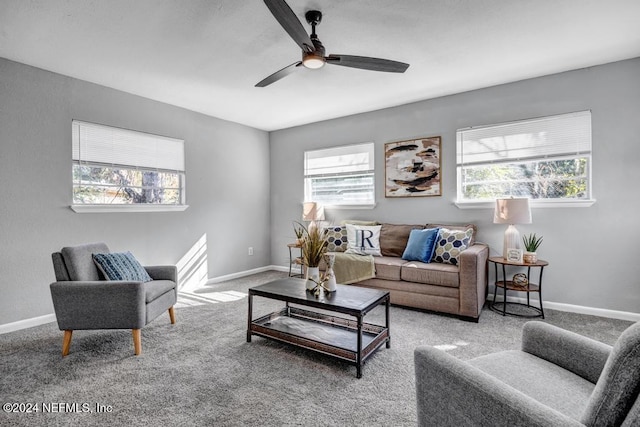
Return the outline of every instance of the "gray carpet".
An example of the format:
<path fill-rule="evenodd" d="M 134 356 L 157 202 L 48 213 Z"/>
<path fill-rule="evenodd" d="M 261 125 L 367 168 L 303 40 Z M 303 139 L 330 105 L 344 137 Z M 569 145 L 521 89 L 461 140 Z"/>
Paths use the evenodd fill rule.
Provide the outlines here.
<path fill-rule="evenodd" d="M 366 362 L 362 379 L 356 379 L 354 366 L 320 355 L 257 337 L 246 343 L 247 288 L 285 275 L 278 272 L 268 272 L 203 288 L 182 297 L 176 310 L 177 324 L 170 325 L 168 315 L 163 315 L 142 330 L 143 354 L 135 358 L 130 331 L 76 331 L 69 356 L 63 359 L 60 354 L 62 334 L 54 323 L 0 336 L 0 401 L 31 404 L 54 403 L 86 405 L 90 413 L 0 413 L 0 425 L 24 426 L 109 425 L 157 426 L 161 425 L 270 426 L 296 425 L 315 426 L 345 426 L 349 425 L 410 426 L 416 424 L 413 363 L 413 348 L 423 344 L 436 345 L 463 360 L 501 350 L 518 348 L 524 319 L 501 316 L 485 308 L 479 323 L 465 322 L 452 317 L 395 307 L 391 309 L 392 347 L 382 348 Z M 611 344 L 631 322 L 547 310 L 546 321 Z M 255 297 L 254 316 L 281 308 L 281 303 Z M 385 310 L 380 306 L 367 316 L 367 320 L 382 323 Z M 95 404 L 112 406 L 111 412 L 95 413 Z"/>

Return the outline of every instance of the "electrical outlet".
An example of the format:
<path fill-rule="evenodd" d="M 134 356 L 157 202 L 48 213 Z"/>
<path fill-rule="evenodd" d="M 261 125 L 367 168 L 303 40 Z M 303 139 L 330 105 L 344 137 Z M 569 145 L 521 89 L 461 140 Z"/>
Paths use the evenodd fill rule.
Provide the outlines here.
<path fill-rule="evenodd" d="M 254 252 L 253 247 L 249 247 L 248 250 L 248 254 L 249 256 L 253 256 L 254 254 Z"/>

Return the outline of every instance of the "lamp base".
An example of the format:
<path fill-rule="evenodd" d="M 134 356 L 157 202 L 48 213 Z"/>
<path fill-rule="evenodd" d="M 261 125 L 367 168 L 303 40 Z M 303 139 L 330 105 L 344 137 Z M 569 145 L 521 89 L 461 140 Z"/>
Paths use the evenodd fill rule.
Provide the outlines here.
<path fill-rule="evenodd" d="M 520 241 L 521 239 L 519 231 L 516 229 L 514 225 L 509 225 L 505 232 L 504 236 L 503 253 L 503 258 L 507 260 L 508 249 L 520 249 Z"/>

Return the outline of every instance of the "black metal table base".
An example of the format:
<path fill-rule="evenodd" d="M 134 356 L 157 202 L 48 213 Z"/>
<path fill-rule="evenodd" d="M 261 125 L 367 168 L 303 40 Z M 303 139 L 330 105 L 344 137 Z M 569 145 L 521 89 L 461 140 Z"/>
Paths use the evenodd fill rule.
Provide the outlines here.
<path fill-rule="evenodd" d="M 346 361 L 356 366 L 356 378 L 362 378 L 362 368 L 366 359 L 384 344 L 386 348 L 390 348 L 390 319 L 389 315 L 390 299 L 389 292 L 339 285 L 336 292 L 328 295 L 322 294 L 318 298 L 305 291 L 305 281 L 298 279 L 281 279 L 249 289 L 248 298 L 247 342 L 251 342 L 252 334 L 308 349 Z M 282 310 L 264 315 L 257 319 L 253 319 L 253 296 L 258 296 L 286 302 Z M 363 322 L 365 315 L 380 304 L 385 306 L 385 325 L 378 325 Z M 355 317 L 355 319 L 349 319 L 329 313 L 322 313 L 291 306 L 291 303 L 307 306 Z"/>
<path fill-rule="evenodd" d="M 502 260 L 495 257 L 488 260 L 494 264 L 496 281 L 494 290 L 493 299 L 490 305 L 490 309 L 505 316 L 507 315 L 528 318 L 534 318 L 538 317 L 545 318 L 543 306 L 542 289 L 542 280 L 544 268 L 548 263 L 545 261 L 536 262 L 535 264 L 519 264 Z M 513 281 L 507 280 L 505 265 L 527 268 L 526 279 L 527 277 L 527 284 L 523 286 L 518 285 Z M 526 303 L 512 302 L 507 300 L 507 291 L 526 292 Z M 539 268 L 538 284 L 531 283 L 531 267 Z M 506 310 L 508 306 L 519 307 L 523 307 L 527 310 L 533 311 L 533 313 L 520 313 Z M 539 307 L 531 305 L 530 294 L 538 294 Z M 502 288 L 503 301 L 496 302 L 496 296 Z M 501 264 L 502 280 L 499 280 L 498 264 Z"/>
<path fill-rule="evenodd" d="M 529 310 L 533 310 L 536 312 L 531 314 L 521 313 L 517 313 L 510 311 L 506 311 L 505 303 L 498 301 L 499 302 L 494 302 L 490 305 L 490 309 L 495 312 L 505 315 L 528 318 L 535 318 L 540 317 L 544 318 L 544 313 L 542 309 L 535 306 L 523 303 L 513 302 L 506 302 L 507 306 L 511 305 L 524 307 Z"/>

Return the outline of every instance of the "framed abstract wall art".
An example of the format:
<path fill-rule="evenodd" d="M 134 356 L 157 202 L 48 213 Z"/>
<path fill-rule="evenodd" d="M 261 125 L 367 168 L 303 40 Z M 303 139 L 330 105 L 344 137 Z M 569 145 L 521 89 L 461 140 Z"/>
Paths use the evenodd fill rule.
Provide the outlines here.
<path fill-rule="evenodd" d="M 441 196 L 441 137 L 437 136 L 389 143 L 385 143 L 385 197 L 408 197 Z"/>

